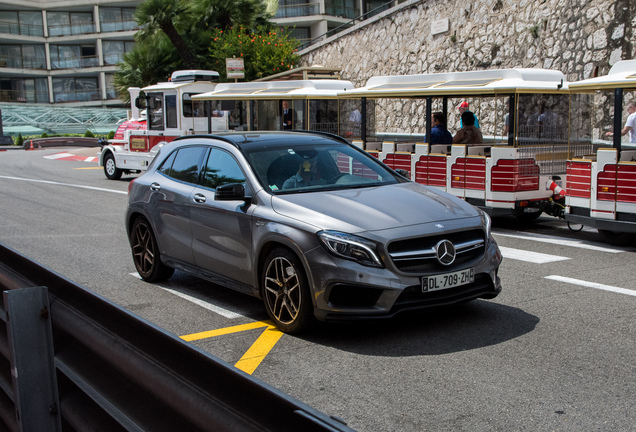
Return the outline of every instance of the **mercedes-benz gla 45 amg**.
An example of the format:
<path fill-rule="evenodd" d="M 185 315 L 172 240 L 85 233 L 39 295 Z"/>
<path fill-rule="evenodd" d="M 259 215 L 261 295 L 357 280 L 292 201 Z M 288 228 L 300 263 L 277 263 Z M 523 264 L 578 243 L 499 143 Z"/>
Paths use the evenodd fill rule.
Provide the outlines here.
<path fill-rule="evenodd" d="M 497 270 L 503 257 L 491 235 L 491 224 L 488 215 L 458 198 L 404 178 L 367 153 L 333 135 L 304 132 L 254 132 L 182 137 L 164 146 L 145 173 L 130 185 L 126 224 L 136 270 L 145 281 L 153 282 L 169 278 L 176 269 L 262 299 L 269 316 L 280 330 L 294 334 L 305 329 L 316 319 L 327 321 L 388 318 L 400 312 L 497 296 L 502 289 Z"/>

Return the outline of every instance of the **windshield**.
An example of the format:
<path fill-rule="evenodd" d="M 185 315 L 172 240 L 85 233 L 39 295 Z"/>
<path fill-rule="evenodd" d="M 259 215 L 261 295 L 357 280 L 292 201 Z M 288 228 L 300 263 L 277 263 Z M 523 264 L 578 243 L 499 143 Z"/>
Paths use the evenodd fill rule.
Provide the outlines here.
<path fill-rule="evenodd" d="M 334 143 L 321 145 L 301 144 L 297 146 L 266 147 L 252 150 L 246 155 L 256 175 L 265 189 L 276 194 L 346 189 L 398 183 L 398 178 L 371 156 L 348 145 Z"/>

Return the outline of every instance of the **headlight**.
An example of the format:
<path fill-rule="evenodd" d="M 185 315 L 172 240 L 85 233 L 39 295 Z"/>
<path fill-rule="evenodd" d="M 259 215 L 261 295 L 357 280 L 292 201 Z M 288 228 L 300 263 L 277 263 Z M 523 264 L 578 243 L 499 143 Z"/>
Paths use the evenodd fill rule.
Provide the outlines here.
<path fill-rule="evenodd" d="M 376 244 L 370 241 L 354 235 L 333 231 L 322 231 L 317 234 L 323 245 L 330 253 L 341 258 L 355 261 L 363 265 L 377 267 L 384 267 L 376 251 Z"/>
<path fill-rule="evenodd" d="M 491 237 L 491 226 L 492 224 L 491 219 L 488 214 L 482 211 L 482 223 L 486 231 L 486 237 L 489 238 Z"/>

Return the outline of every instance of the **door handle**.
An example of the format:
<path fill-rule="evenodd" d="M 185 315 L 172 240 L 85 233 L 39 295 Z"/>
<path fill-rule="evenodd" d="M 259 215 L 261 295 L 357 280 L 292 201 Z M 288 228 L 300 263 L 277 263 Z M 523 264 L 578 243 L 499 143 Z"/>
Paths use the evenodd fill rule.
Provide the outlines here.
<path fill-rule="evenodd" d="M 160 184 L 156 182 L 152 182 L 154 183 L 151 183 L 150 188 L 152 191 L 159 191 L 161 188 Z"/>
<path fill-rule="evenodd" d="M 205 195 L 198 193 L 196 193 L 193 198 L 194 201 L 198 203 L 205 203 L 206 199 Z"/>

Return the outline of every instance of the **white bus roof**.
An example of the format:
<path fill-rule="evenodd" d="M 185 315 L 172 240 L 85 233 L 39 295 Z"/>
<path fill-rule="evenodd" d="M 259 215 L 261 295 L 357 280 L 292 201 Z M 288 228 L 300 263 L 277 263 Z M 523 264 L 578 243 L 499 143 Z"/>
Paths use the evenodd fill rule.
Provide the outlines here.
<path fill-rule="evenodd" d="M 260 82 L 226 83 L 217 84 L 216 88 L 212 91 L 193 96 L 194 100 L 261 100 L 284 99 L 335 99 L 340 92 L 353 90 L 353 85 L 350 81 L 321 79 L 319 80 L 296 80 Z"/>
<path fill-rule="evenodd" d="M 196 81 L 194 82 L 164 82 L 155 84 L 145 87 L 141 89 L 145 92 L 166 90 L 170 90 L 174 89 L 176 90 L 180 89 L 184 87 L 195 86 L 207 86 L 202 90 L 209 90 L 215 88 L 214 86 L 218 85 L 218 83 L 202 81 Z"/>
<path fill-rule="evenodd" d="M 607 75 L 588 79 L 570 83 L 570 89 L 573 91 L 592 91 L 600 89 L 629 88 L 636 88 L 636 60 L 626 60 L 618 62 L 612 67 Z"/>
<path fill-rule="evenodd" d="M 339 93 L 339 98 L 358 98 L 362 97 L 373 98 L 400 97 L 445 96 L 487 95 L 505 93 L 528 93 L 561 92 L 568 89 L 568 85 L 564 74 L 559 71 L 540 69 L 499 69 L 493 70 L 394 76 L 382 76 L 370 78 L 365 87 Z"/>

